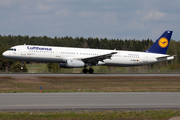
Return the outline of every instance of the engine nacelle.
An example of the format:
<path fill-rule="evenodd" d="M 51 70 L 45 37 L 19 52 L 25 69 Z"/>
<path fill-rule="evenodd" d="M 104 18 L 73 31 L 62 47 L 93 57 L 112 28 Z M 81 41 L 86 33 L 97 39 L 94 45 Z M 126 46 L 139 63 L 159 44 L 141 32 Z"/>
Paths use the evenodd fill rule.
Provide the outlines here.
<path fill-rule="evenodd" d="M 74 60 L 70 59 L 65 62 L 67 63 L 59 63 L 59 67 L 64 68 L 81 68 L 85 66 L 84 62 L 80 60 Z"/>

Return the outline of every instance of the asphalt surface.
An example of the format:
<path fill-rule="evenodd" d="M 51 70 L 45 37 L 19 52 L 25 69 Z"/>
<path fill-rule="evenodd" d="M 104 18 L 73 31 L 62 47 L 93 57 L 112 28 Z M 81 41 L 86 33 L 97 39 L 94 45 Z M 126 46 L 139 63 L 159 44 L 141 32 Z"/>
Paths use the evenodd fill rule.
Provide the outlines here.
<path fill-rule="evenodd" d="M 78 111 L 87 110 L 91 111 L 112 110 L 118 110 L 116 111 L 125 110 L 144 110 L 165 109 L 180 109 L 180 93 L 178 92 L 110 92 L 106 93 L 0 93 L 0 111 L 37 111 L 35 110 L 42 111 Z"/>
<path fill-rule="evenodd" d="M 9 73 L 4 73 L 2 74 L 1 72 L 0 76 L 8 76 L 13 77 L 32 76 L 143 76 L 141 77 L 146 76 L 180 76 L 180 74 L 176 73 L 178 74 L 168 74 L 170 73 L 166 74 L 168 73 L 160 74 L 137 74 L 139 73 L 133 74 L 124 73 L 122 74 L 104 74 L 106 73 L 102 74 L 96 74 L 98 73 L 90 74 L 61 74 L 63 73 L 55 74 L 45 74 L 47 73 L 41 74 L 37 74 L 29 73 L 17 74 L 19 73 L 15 74 L 13 72 L 13 74 L 11 73 L 7 74 Z"/>

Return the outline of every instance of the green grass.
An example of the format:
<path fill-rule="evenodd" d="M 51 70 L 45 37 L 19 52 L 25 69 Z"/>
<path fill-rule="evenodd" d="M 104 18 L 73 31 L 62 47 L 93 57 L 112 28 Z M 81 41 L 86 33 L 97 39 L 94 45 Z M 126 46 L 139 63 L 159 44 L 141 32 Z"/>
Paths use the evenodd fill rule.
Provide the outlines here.
<path fill-rule="evenodd" d="M 150 110 L 148 111 L 102 111 L 92 112 L 88 111 L 74 112 L 68 111 L 70 112 L 37 112 L 39 111 L 33 112 L 0 112 L 0 120 L 5 120 L 3 119 L 10 120 L 25 120 L 23 119 L 29 120 L 31 119 L 36 120 L 34 119 L 43 120 L 50 120 L 57 119 L 62 120 L 60 119 L 71 120 L 98 120 L 115 120 L 119 119 L 130 120 L 166 120 L 172 117 L 176 116 L 180 116 L 180 110 L 153 110 L 155 111 Z"/>

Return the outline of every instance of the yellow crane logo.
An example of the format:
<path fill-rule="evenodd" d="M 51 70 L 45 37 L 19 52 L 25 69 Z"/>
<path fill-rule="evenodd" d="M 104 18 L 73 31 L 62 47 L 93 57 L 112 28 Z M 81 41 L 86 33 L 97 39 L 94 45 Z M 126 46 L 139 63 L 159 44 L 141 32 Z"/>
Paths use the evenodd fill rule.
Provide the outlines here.
<path fill-rule="evenodd" d="M 163 37 L 159 39 L 158 43 L 161 48 L 164 48 L 168 46 L 168 42 L 167 38 L 166 38 Z"/>

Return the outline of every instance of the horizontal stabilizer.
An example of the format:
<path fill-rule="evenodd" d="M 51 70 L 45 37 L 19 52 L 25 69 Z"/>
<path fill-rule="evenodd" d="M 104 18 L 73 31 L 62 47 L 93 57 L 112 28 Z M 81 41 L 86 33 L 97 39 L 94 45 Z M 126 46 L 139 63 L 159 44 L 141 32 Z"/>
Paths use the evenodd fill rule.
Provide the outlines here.
<path fill-rule="evenodd" d="M 171 55 L 166 55 L 168 56 L 156 57 L 157 60 L 165 60 L 163 59 L 168 60 L 173 60 L 176 55 L 170 56 Z"/>
<path fill-rule="evenodd" d="M 160 57 L 156 57 L 156 59 L 166 58 L 170 57 L 174 57 L 178 55 L 171 55 L 173 56 L 168 55 L 166 56 Z"/>

